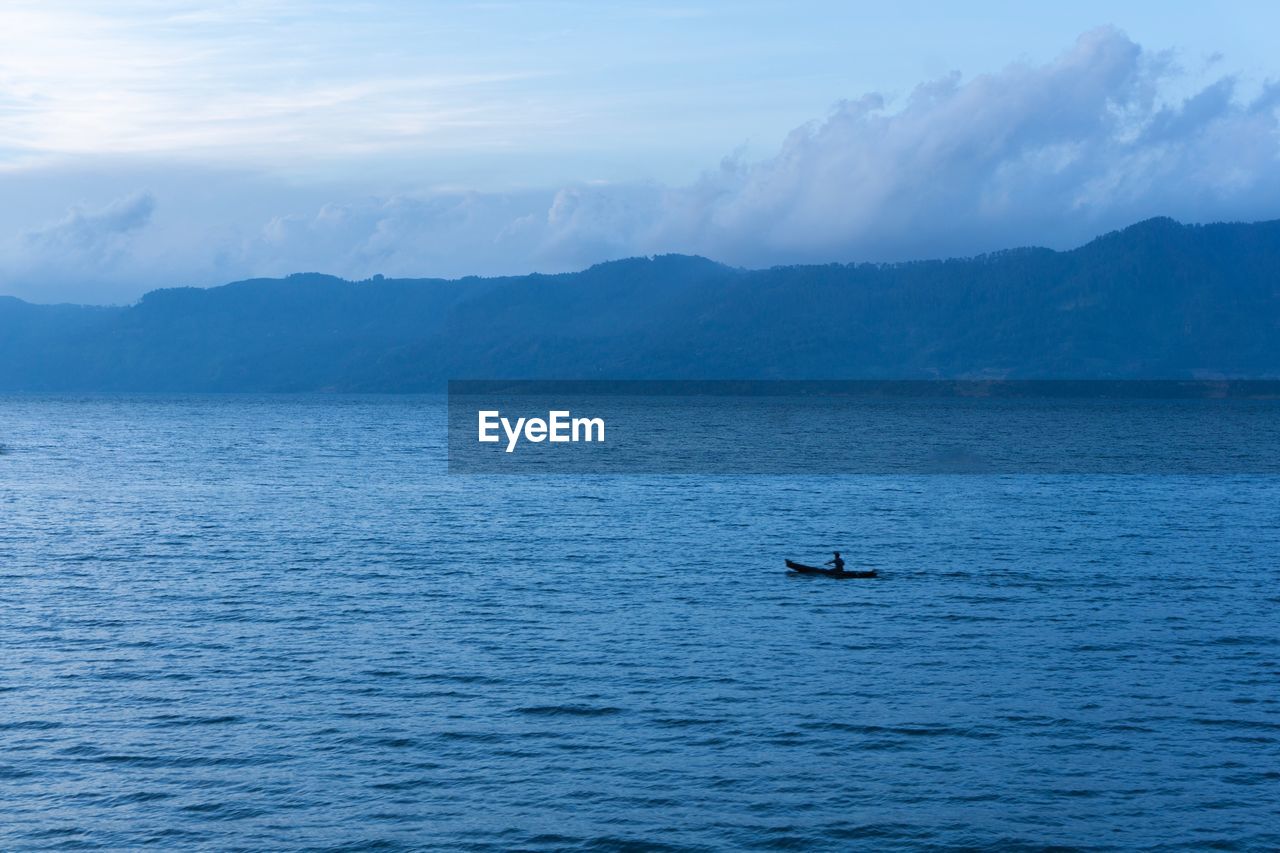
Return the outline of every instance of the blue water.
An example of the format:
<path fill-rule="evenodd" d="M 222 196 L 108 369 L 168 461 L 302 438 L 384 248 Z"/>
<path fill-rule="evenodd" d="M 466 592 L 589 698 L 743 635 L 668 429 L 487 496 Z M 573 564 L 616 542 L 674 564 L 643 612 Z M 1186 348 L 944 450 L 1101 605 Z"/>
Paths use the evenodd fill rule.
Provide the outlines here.
<path fill-rule="evenodd" d="M 614 477 L 458 477 L 445 474 L 443 402 L 439 398 L 0 397 L 0 848 L 413 849 L 909 849 L 1063 847 L 1276 849 L 1280 844 L 1280 478 L 1235 476 Z M 787 576 L 783 557 L 821 562 L 833 547 L 884 574 L 876 582 Z"/>

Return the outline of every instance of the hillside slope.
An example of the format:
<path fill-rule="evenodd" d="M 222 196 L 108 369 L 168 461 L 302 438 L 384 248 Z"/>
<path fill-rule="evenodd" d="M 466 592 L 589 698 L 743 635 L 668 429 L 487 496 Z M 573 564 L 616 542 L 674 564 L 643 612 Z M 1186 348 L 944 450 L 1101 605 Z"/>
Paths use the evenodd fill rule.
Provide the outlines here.
<path fill-rule="evenodd" d="M 450 378 L 755 378 L 1099 377 L 1280 376 L 1280 222 L 1191 226 L 1157 218 L 1105 236 L 1070 252 L 1023 248 L 975 258 L 885 265 L 794 266 L 752 271 L 729 268 L 699 257 L 671 256 L 608 262 L 578 273 L 498 278 L 345 281 L 316 274 L 151 292 L 131 307 L 42 306 L 0 297 L 0 390 L 286 391 L 436 391 Z"/>

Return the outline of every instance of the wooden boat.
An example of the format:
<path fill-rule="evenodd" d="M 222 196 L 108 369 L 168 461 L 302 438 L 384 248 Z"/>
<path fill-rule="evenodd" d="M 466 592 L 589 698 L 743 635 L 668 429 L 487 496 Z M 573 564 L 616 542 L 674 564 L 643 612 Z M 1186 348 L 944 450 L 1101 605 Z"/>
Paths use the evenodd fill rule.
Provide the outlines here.
<path fill-rule="evenodd" d="M 814 567 L 797 563 L 788 559 L 784 561 L 788 569 L 796 573 L 810 575 L 820 575 L 840 579 L 863 578 L 874 578 L 878 577 L 876 570 L 860 571 L 838 571 L 833 569 Z"/>

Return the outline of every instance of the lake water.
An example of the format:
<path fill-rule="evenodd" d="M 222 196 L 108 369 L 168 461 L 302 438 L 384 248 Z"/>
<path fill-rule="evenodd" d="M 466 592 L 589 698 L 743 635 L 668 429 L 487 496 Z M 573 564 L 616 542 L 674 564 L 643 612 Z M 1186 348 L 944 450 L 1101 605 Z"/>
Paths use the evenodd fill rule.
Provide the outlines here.
<path fill-rule="evenodd" d="M 914 849 L 1044 847 L 1277 849 L 1280 841 L 1280 477 L 1266 476 L 1076 475 L 463 477 L 446 474 L 443 399 L 407 397 L 62 397 L 0 397 L 0 848 L 416 849 L 525 850 Z M 873 582 L 787 576 L 783 558 L 822 562 L 834 547 L 883 575 Z"/>

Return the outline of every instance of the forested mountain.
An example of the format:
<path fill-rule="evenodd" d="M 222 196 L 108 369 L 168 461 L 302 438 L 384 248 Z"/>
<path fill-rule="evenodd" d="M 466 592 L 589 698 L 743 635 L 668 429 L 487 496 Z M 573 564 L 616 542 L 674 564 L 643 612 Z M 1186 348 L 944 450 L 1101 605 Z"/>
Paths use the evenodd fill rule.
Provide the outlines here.
<path fill-rule="evenodd" d="M 607 262 L 578 273 L 482 279 L 381 279 L 351 282 L 315 273 L 246 281 L 208 289 L 182 288 L 153 291 L 131 307 L 45 306 L 0 296 L 0 390 L 294 391 L 437 391 L 450 378 L 744 378 L 1113 377 L 1174 378 L 1196 376 L 1280 377 L 1280 222 L 1191 226 L 1156 218 L 1104 236 L 1070 252 L 1020 248 L 974 258 L 881 265 L 792 266 L 753 271 L 730 268 L 699 257 L 667 256 Z"/>

